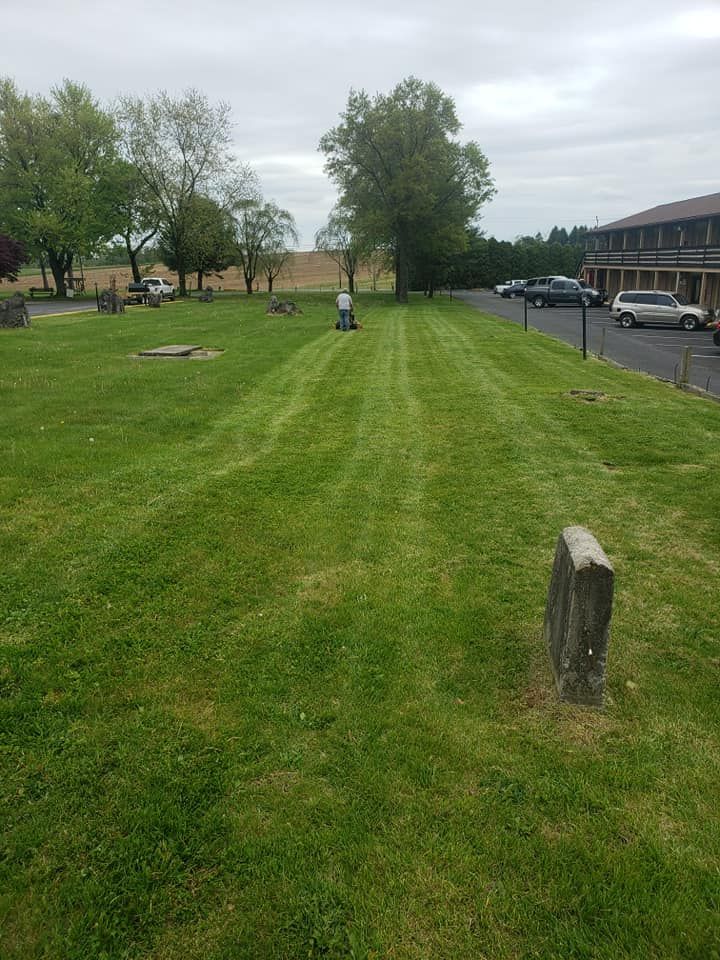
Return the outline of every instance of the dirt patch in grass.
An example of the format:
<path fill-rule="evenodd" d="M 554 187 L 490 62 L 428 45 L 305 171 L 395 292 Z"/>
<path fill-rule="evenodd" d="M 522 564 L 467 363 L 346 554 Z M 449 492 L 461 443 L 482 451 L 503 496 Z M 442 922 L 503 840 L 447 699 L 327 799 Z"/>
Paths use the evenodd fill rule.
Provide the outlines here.
<path fill-rule="evenodd" d="M 360 564 L 350 564 L 330 567 L 306 574 L 298 578 L 297 596 L 301 602 L 313 605 L 328 606 L 333 606 L 341 602 L 346 584 L 357 576 L 360 569 Z"/>
<path fill-rule="evenodd" d="M 550 737 L 562 740 L 575 746 L 594 747 L 616 727 L 615 721 L 607 708 L 583 707 L 560 702 L 556 692 L 549 663 L 538 657 L 533 665 L 529 682 L 520 695 L 519 701 L 528 723 L 537 728 L 539 736 L 543 739 Z"/>
<path fill-rule="evenodd" d="M 250 781 L 250 786 L 257 788 L 271 788 L 282 793 L 286 793 L 301 780 L 300 772 L 293 770 L 279 770 L 271 771 L 265 775 Z"/>

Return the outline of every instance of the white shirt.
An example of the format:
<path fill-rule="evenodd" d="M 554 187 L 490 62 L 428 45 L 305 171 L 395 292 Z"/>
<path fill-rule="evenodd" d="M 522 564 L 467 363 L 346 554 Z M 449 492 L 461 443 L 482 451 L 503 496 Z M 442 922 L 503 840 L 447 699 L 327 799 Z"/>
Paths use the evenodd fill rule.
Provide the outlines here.
<path fill-rule="evenodd" d="M 349 294 L 345 293 L 340 293 L 336 300 L 336 305 L 339 310 L 352 310 L 353 304 L 352 300 Z"/>

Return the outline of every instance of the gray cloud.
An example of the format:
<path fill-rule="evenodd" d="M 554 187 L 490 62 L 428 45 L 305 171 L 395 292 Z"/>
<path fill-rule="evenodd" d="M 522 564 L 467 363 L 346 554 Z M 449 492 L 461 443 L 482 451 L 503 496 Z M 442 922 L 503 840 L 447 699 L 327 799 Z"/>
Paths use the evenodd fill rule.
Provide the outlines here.
<path fill-rule="evenodd" d="M 295 214 L 306 249 L 334 202 L 334 190 L 323 174 L 317 142 L 339 119 L 350 87 L 385 92 L 409 73 L 434 82 L 456 99 L 464 139 L 476 140 L 488 156 L 499 193 L 483 212 L 482 228 L 502 239 L 580 222 L 606 222 L 659 203 L 717 191 L 716 96 L 720 78 L 720 11 L 715 0 L 606 2 L 579 5 L 573 0 L 557 0 L 546 8 L 525 0 L 490 6 L 459 0 L 439 4 L 425 0 L 368 1 L 361 6 L 344 6 L 328 0 L 307 0 L 302 4 L 273 0 L 262 5 L 211 0 L 199 7 L 186 1 L 148 5 L 131 0 L 121 8 L 107 0 L 66 0 L 60 19 L 51 0 L 33 0 L 4 11 L 4 36 L 22 36 L 33 23 L 33 46 L 5 42 L 0 72 L 14 77 L 21 88 L 43 93 L 66 76 L 85 83 L 107 103 L 119 94 L 200 87 L 212 100 L 224 99 L 232 106 L 237 156 L 257 169 L 266 194 Z"/>

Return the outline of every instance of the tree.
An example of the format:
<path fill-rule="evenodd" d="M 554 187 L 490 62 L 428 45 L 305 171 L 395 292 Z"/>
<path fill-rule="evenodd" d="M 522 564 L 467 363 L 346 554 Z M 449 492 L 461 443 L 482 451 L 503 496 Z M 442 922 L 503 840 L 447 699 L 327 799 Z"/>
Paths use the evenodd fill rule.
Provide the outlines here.
<path fill-rule="evenodd" d="M 326 225 L 315 234 L 315 250 L 324 253 L 337 264 L 347 276 L 349 292 L 355 293 L 354 278 L 357 271 L 362 250 L 362 243 L 352 232 L 351 219 L 347 212 L 336 206 L 330 214 Z"/>
<path fill-rule="evenodd" d="M 229 107 L 221 102 L 213 107 L 202 93 L 192 89 L 176 100 L 163 91 L 151 98 L 124 97 L 118 102 L 123 148 L 127 159 L 133 164 L 158 209 L 166 248 L 172 254 L 178 274 L 180 295 L 186 295 L 187 273 L 192 267 L 187 261 L 193 217 L 193 200 L 200 193 L 229 209 L 245 195 L 254 178 L 249 169 L 238 164 L 229 151 L 231 136 Z"/>
<path fill-rule="evenodd" d="M 276 217 L 273 224 L 260 252 L 259 265 L 268 283 L 268 292 L 272 293 L 274 281 L 288 261 L 292 254 L 291 247 L 298 246 L 299 236 L 294 218 L 287 210 L 278 210 L 280 215 Z"/>
<path fill-rule="evenodd" d="M 290 259 L 292 252 L 287 246 L 279 246 L 275 249 L 269 248 L 262 249 L 259 259 L 259 266 L 266 279 L 268 287 L 268 292 L 272 294 L 274 281 L 283 269 Z"/>
<path fill-rule="evenodd" d="M 12 282 L 15 282 L 20 269 L 23 263 L 27 262 L 28 258 L 23 245 L 9 236 L 0 234 L 0 281 L 7 279 Z"/>
<path fill-rule="evenodd" d="M 134 282 L 139 283 L 141 279 L 141 273 L 138 262 L 138 256 L 151 240 L 157 236 L 159 230 L 160 210 L 156 200 L 140 175 L 136 167 L 124 160 L 119 160 L 112 172 L 116 187 L 112 190 L 117 217 L 120 225 L 117 233 L 122 237 L 127 260 L 130 264 Z"/>
<path fill-rule="evenodd" d="M 0 80 L 0 218 L 33 254 L 39 257 L 46 256 L 54 277 L 57 296 L 66 294 L 66 277 L 77 254 L 90 254 L 117 233 L 118 225 L 112 202 L 112 179 L 109 175 L 116 158 L 117 132 L 111 117 L 98 106 L 87 87 L 67 81 L 52 90 L 49 99 L 20 93 L 12 80 Z"/>
<path fill-rule="evenodd" d="M 265 201 L 258 193 L 254 197 L 235 204 L 234 213 L 236 228 L 236 253 L 238 262 L 242 270 L 248 295 L 253 294 L 253 284 L 264 255 L 288 245 L 287 241 L 297 242 L 297 232 L 294 219 L 288 211 L 280 208 L 274 203 Z"/>
<path fill-rule="evenodd" d="M 205 275 L 223 270 L 232 262 L 235 254 L 234 242 L 235 238 L 233 217 L 215 201 L 202 195 L 195 195 L 189 209 L 189 225 L 185 235 L 184 244 L 181 252 L 186 271 L 197 271 L 197 289 L 202 289 Z M 177 270 L 177 251 L 174 245 L 166 242 L 166 236 L 161 232 L 160 243 L 160 255 L 163 262 L 172 270 Z"/>
<path fill-rule="evenodd" d="M 461 144 L 454 139 L 460 128 L 453 100 L 442 93 L 437 86 L 411 77 L 401 82 L 390 94 L 371 98 L 363 91 L 351 91 L 341 123 L 322 137 L 319 148 L 326 156 L 325 170 L 339 188 L 341 206 L 350 212 L 354 231 L 371 245 L 390 245 L 394 251 L 396 300 L 406 302 L 411 258 L 418 255 L 426 239 L 424 255 L 428 255 L 437 234 L 447 230 L 446 237 L 462 243 L 463 230 L 494 192 L 488 162 L 476 143 Z"/>

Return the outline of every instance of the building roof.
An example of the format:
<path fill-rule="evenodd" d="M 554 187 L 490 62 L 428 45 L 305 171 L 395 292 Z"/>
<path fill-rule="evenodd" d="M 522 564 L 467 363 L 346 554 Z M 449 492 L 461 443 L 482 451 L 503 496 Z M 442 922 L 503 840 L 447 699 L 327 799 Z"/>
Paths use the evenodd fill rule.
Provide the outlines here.
<path fill-rule="evenodd" d="M 720 215 L 720 192 L 708 195 L 660 205 L 594 229 L 589 233 L 598 233 L 610 230 L 621 229 L 628 229 L 656 224 L 704 218 L 708 216 Z"/>

